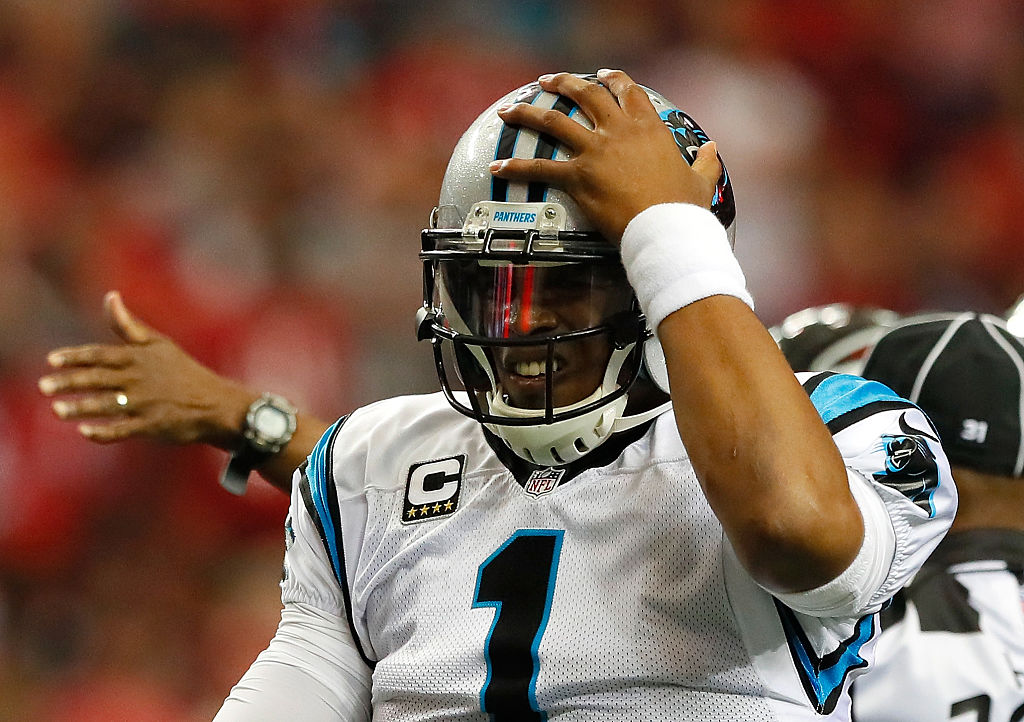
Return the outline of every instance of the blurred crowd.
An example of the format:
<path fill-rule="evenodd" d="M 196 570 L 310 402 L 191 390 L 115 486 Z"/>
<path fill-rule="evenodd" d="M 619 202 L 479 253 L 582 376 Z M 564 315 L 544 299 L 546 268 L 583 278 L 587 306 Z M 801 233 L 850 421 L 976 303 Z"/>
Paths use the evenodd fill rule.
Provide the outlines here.
<path fill-rule="evenodd" d="M 619 67 L 678 102 L 717 142 L 735 183 L 738 209 L 737 251 L 766 325 L 806 306 L 842 300 L 903 310 L 968 308 L 1001 314 L 1024 289 L 1024 5 L 1013 0 L 735 0 L 710 5 L 689 0 L 525 0 L 513 3 L 490 0 L 0 0 L 0 422 L 0 720 L 199 720 L 211 718 L 228 689 L 274 632 L 286 497 L 260 481 L 240 500 L 215 482 L 226 455 L 209 449 L 175 449 L 134 441 L 106 447 L 89 443 L 54 416 L 34 385 L 50 348 L 113 339 L 100 309 L 104 291 L 119 289 L 130 309 L 216 370 L 279 393 L 326 419 L 386 395 L 432 391 L 436 386 L 428 351 L 414 341 L 414 312 L 420 306 L 419 231 L 427 222 L 450 151 L 461 132 L 491 101 L 542 72 Z"/>

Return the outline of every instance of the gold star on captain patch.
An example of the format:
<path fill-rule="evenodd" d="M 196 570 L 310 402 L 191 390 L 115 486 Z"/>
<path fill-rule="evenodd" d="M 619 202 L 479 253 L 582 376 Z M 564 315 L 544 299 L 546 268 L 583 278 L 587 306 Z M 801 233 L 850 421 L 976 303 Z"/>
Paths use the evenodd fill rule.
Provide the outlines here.
<path fill-rule="evenodd" d="M 451 510 L 453 506 L 453 502 L 449 499 L 444 506 L 444 510 L 446 511 L 450 511 Z"/>
<path fill-rule="evenodd" d="M 415 517 L 416 513 L 416 508 L 410 508 L 407 513 L 410 518 Z"/>
<path fill-rule="evenodd" d="M 435 504 L 432 508 L 433 513 L 438 514 L 441 510 L 441 506 L 439 503 L 435 503 Z"/>
<path fill-rule="evenodd" d="M 429 507 L 425 505 L 419 509 L 419 511 L 421 516 L 423 516 L 427 515 L 429 511 Z"/>

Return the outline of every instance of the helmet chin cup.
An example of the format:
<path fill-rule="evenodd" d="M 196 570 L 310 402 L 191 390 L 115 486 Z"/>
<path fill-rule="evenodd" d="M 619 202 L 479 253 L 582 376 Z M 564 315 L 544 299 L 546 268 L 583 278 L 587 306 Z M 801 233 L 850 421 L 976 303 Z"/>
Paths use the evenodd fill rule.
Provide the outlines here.
<path fill-rule="evenodd" d="M 496 424 L 484 424 L 490 431 L 497 436 L 518 456 L 534 464 L 546 466 L 562 465 L 578 460 L 596 448 L 609 438 L 615 429 L 615 423 L 623 414 L 628 398 L 624 395 L 605 405 L 580 416 L 551 423 L 528 426 L 511 426 Z M 499 393 L 490 402 L 490 413 L 511 418 L 543 418 L 544 410 L 522 409 L 510 406 L 503 401 Z M 590 396 L 568 407 L 561 408 L 556 411 L 568 411 L 599 400 L 605 393 L 600 387 Z"/>
<path fill-rule="evenodd" d="M 545 409 L 528 409 L 512 406 L 506 402 L 500 388 L 496 387 L 494 392 L 488 395 L 488 410 L 492 415 L 512 419 L 537 418 L 538 425 L 516 426 L 495 423 L 484 425 L 493 433 L 504 441 L 515 454 L 532 463 L 551 466 L 571 463 L 591 452 L 618 430 L 616 424 L 622 418 L 629 397 L 623 394 L 584 414 L 546 424 L 541 423 L 545 415 Z M 618 387 L 618 375 L 634 347 L 631 343 L 627 348 L 614 350 L 610 357 L 602 383 L 591 395 L 570 405 L 556 408 L 554 412 L 559 416 L 609 397 Z"/>
<path fill-rule="evenodd" d="M 663 348 L 656 336 L 651 335 L 644 343 L 643 354 L 644 369 L 651 380 L 662 392 L 669 393 L 669 382 L 666 362 Z"/>

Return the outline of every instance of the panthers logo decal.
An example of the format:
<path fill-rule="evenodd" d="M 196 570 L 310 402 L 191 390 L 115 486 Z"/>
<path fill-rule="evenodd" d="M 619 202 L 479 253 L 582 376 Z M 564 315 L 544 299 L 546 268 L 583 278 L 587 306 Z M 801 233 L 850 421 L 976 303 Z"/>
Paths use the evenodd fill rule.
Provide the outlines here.
<path fill-rule="evenodd" d="M 688 115 L 677 109 L 662 111 L 660 115 L 664 123 L 672 132 L 674 140 L 681 152 L 691 164 L 695 161 L 697 149 L 709 140 L 708 136 L 696 124 Z"/>
<path fill-rule="evenodd" d="M 707 134 L 685 113 L 678 109 L 662 110 L 659 114 L 664 123 L 671 131 L 677 147 L 690 164 L 694 162 L 698 148 L 709 140 Z M 722 174 L 717 183 L 715 196 L 712 201 L 711 210 L 717 216 L 724 226 L 728 227 L 735 218 L 735 205 L 732 199 L 732 189 L 727 168 L 722 164 Z"/>
<path fill-rule="evenodd" d="M 906 421 L 906 413 L 900 419 L 899 423 L 902 433 L 898 435 L 883 435 L 882 442 L 886 458 L 886 469 L 872 475 L 875 480 L 901 493 L 922 509 L 928 512 L 930 517 L 934 515 L 934 508 L 931 501 L 934 490 L 938 487 L 939 473 L 935 456 L 925 439 L 937 440 L 932 435 L 912 427 Z"/>

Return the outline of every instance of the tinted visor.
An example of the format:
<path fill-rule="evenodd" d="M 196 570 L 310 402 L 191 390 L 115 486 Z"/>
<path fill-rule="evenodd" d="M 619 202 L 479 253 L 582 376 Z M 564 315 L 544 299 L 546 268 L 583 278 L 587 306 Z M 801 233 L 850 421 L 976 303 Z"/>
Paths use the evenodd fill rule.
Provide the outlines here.
<path fill-rule="evenodd" d="M 633 293 L 618 260 L 601 259 L 590 262 L 555 263 L 536 262 L 525 264 L 503 261 L 461 258 L 436 260 L 433 307 L 440 312 L 445 327 L 457 333 L 491 339 L 524 339 L 569 333 L 606 325 L 634 310 Z"/>

